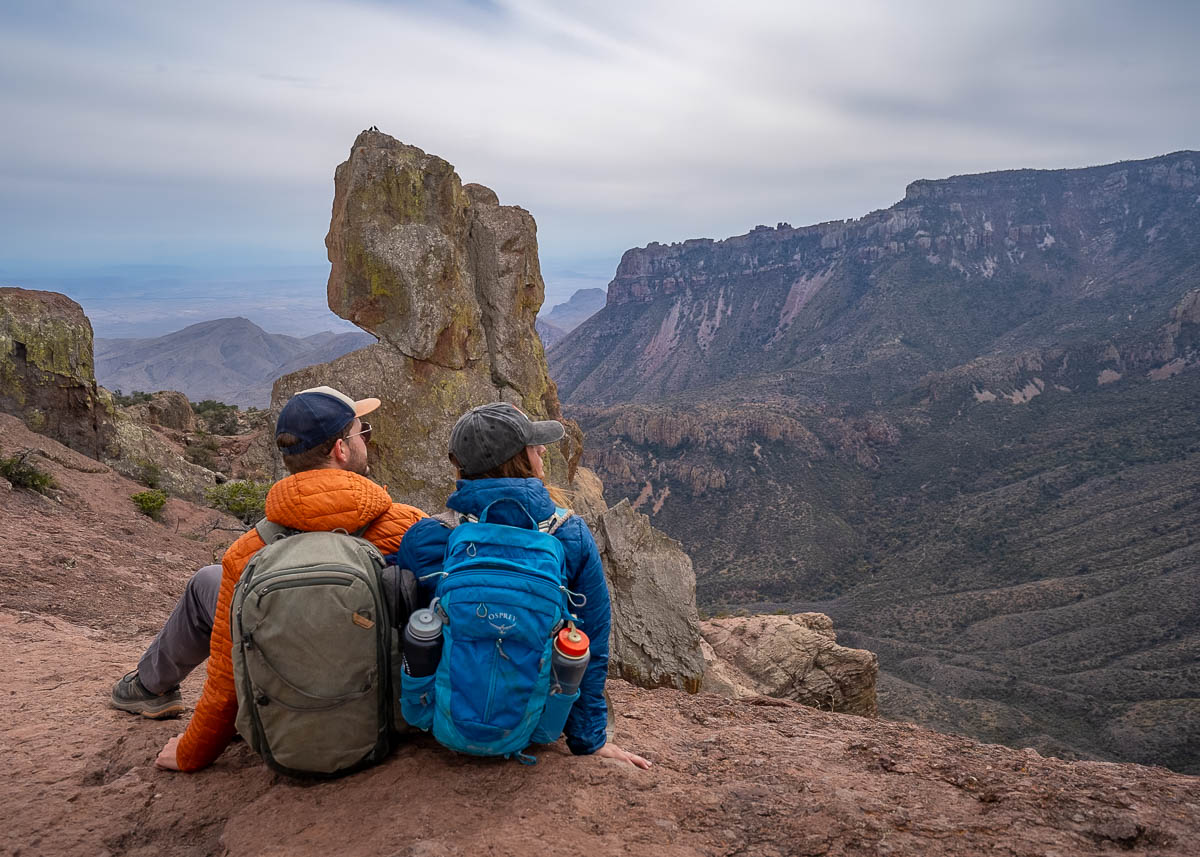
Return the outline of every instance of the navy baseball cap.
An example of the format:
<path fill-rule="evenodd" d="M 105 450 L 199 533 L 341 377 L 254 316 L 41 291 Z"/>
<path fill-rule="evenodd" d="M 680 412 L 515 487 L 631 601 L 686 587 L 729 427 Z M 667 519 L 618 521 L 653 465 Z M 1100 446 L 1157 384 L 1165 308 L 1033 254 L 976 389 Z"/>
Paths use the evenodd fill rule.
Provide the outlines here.
<path fill-rule="evenodd" d="M 282 434 L 291 434 L 299 439 L 297 443 L 280 449 L 284 455 L 294 455 L 308 451 L 336 436 L 353 420 L 377 409 L 382 402 L 377 398 L 368 398 L 356 401 L 329 386 L 320 386 L 298 392 L 292 396 L 280 412 L 276 426 L 276 437 Z"/>
<path fill-rule="evenodd" d="M 566 433 L 563 425 L 556 420 L 533 421 L 513 405 L 501 401 L 473 408 L 458 420 L 451 431 L 450 449 L 463 475 L 468 477 L 487 472 L 513 457 L 525 447 L 553 443 L 562 439 Z"/>

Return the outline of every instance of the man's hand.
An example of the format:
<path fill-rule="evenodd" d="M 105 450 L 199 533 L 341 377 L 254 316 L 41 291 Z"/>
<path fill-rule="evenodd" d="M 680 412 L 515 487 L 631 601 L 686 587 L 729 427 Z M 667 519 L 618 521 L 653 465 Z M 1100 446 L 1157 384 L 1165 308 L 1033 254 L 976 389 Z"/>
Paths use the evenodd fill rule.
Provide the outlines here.
<path fill-rule="evenodd" d="M 177 760 L 177 750 L 182 734 L 171 738 L 160 752 L 155 761 L 156 766 L 163 769 L 176 771 L 180 770 Z"/>
<path fill-rule="evenodd" d="M 609 758 L 628 763 L 643 769 L 649 769 L 653 763 L 641 756 L 623 749 L 609 741 L 593 755 Z"/>

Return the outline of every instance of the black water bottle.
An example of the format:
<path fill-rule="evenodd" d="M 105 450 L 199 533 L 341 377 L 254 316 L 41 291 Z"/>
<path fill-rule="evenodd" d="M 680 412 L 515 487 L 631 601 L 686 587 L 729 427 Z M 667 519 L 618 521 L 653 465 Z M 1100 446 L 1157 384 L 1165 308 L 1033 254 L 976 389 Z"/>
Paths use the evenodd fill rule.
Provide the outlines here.
<path fill-rule="evenodd" d="M 440 658 L 443 640 L 442 633 L 442 620 L 439 614 L 431 609 L 421 609 L 412 613 L 404 631 L 403 667 L 406 674 L 415 678 L 429 676 L 436 671 Z"/>

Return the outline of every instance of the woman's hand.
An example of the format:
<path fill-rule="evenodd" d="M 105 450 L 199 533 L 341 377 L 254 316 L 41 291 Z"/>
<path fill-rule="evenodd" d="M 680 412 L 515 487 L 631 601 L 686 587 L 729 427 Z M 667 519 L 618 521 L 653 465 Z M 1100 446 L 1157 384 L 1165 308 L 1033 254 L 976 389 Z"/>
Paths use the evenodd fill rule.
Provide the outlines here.
<path fill-rule="evenodd" d="M 639 768 L 646 769 L 650 768 L 653 763 L 641 756 L 623 749 L 609 741 L 593 755 L 613 759 L 631 764 Z"/>
<path fill-rule="evenodd" d="M 158 755 L 155 761 L 156 766 L 167 770 L 180 771 L 177 760 L 177 749 L 182 735 L 178 735 L 170 739 Z"/>

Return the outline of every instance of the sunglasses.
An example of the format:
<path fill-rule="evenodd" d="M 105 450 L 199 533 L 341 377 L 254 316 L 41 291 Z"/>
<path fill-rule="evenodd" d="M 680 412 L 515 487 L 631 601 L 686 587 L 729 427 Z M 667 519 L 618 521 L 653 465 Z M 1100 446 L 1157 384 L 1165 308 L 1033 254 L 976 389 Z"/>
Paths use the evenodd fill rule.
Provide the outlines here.
<path fill-rule="evenodd" d="M 362 436 L 365 443 L 369 442 L 372 429 L 371 424 L 365 420 L 360 420 L 361 431 L 346 436 L 345 441 L 357 436 Z"/>

